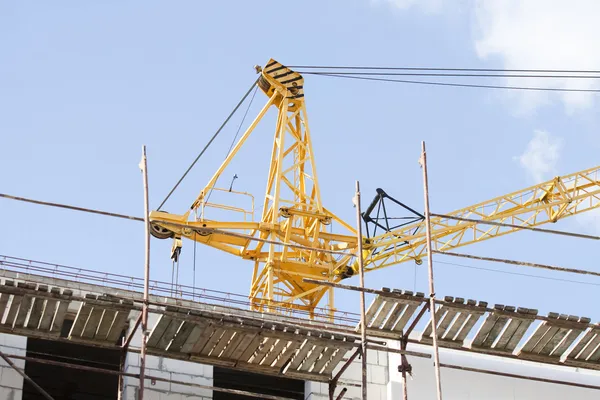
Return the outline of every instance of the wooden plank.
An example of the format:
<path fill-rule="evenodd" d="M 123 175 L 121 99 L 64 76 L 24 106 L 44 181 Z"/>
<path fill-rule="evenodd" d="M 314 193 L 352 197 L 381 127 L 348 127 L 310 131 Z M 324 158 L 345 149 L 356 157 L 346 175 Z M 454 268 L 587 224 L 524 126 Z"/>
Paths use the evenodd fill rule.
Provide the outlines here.
<path fill-rule="evenodd" d="M 157 347 L 160 340 L 165 331 L 169 326 L 172 320 L 171 316 L 161 315 L 156 323 L 149 336 L 147 342 L 147 347 Z"/>
<path fill-rule="evenodd" d="M 127 324 L 127 320 L 131 311 L 117 311 L 106 337 L 106 341 L 113 343 L 116 343 L 121 335 Z"/>
<path fill-rule="evenodd" d="M 560 345 L 555 349 L 555 353 L 562 355 L 568 349 L 584 330 L 585 329 L 572 329 L 567 335 Z M 590 318 L 583 317 L 579 318 L 579 322 L 586 323 L 586 324 L 590 322 Z"/>
<path fill-rule="evenodd" d="M 200 355 L 204 356 L 208 356 L 212 354 L 211 353 L 213 349 L 220 339 L 227 330 L 228 329 L 226 329 L 222 327 L 217 327 L 214 331 L 210 338 L 207 340 L 205 345 L 201 351 L 200 350 Z"/>
<path fill-rule="evenodd" d="M 563 340 L 571 330 L 570 328 L 561 327 L 546 345 L 541 349 L 540 354 L 557 357 L 559 357 L 563 354 L 556 351 Z M 565 315 L 560 317 L 562 318 L 560 319 L 572 321 L 576 322 L 579 318 L 572 316 L 567 316 Z"/>
<path fill-rule="evenodd" d="M 523 346 L 519 352 L 532 352 L 533 349 L 544 335 L 551 328 L 545 321 L 539 325 L 530 337 Z"/>
<path fill-rule="evenodd" d="M 276 343 L 277 339 L 270 337 L 266 337 L 264 341 L 262 341 L 253 357 L 248 360 L 249 363 L 255 364 L 259 364 Z"/>
<path fill-rule="evenodd" d="M 106 340 L 111 327 L 115 319 L 117 311 L 112 309 L 105 309 L 102 314 L 95 337 L 96 339 L 101 340 Z"/>
<path fill-rule="evenodd" d="M 32 307 L 30 316 L 27 322 L 27 328 L 38 329 L 42 315 L 45 305 L 45 298 L 36 297 L 33 302 L 33 306 Z M 39 291 L 42 293 L 48 292 L 48 285 L 39 285 L 37 289 Z"/>
<path fill-rule="evenodd" d="M 23 297 L 16 317 L 13 324 L 13 328 L 21 328 L 25 327 L 26 321 L 31 309 L 34 297 L 33 295 L 27 294 L 23 296 Z M 34 290 L 37 284 L 25 283 L 25 288 L 30 290 Z"/>
<path fill-rule="evenodd" d="M 288 370 L 296 371 L 303 362 L 307 355 L 312 349 L 315 346 L 306 339 L 304 342 L 288 366 Z"/>
<path fill-rule="evenodd" d="M 333 355 L 329 363 L 327 364 L 322 372 L 322 374 L 328 375 L 330 376 L 334 370 L 348 352 L 348 350 L 347 349 L 339 348 L 337 352 Z"/>
<path fill-rule="evenodd" d="M 191 353 L 200 355 L 200 353 L 203 349 L 213 334 L 218 328 L 215 324 L 211 322 L 205 328 L 193 347 Z"/>
<path fill-rule="evenodd" d="M 446 306 L 442 305 L 435 310 L 435 319 L 438 325 L 440 321 L 441 321 L 442 317 L 446 312 L 448 310 Z M 432 319 L 430 318 L 428 323 L 427 324 L 425 329 L 422 334 L 421 338 L 431 337 L 433 328 L 432 325 Z"/>
<path fill-rule="evenodd" d="M 464 343 L 464 341 L 481 317 L 486 312 L 479 311 L 475 312 L 470 312 L 467 320 L 463 326 L 459 331 L 455 337 L 454 341 L 458 343 Z M 487 307 L 487 302 L 480 301 L 478 304 L 479 307 Z M 472 300 L 470 300 L 466 303 L 470 306 L 472 306 Z"/>
<path fill-rule="evenodd" d="M 526 315 L 529 317 L 526 319 L 521 319 L 520 323 L 515 331 L 505 346 L 503 350 L 513 352 L 531 325 L 535 320 L 532 318 L 537 314 L 537 310 L 533 309 L 520 308 L 516 310 L 518 314 Z"/>
<path fill-rule="evenodd" d="M 284 366 L 293 356 L 295 352 L 299 349 L 302 344 L 302 341 L 292 340 L 284 350 L 276 361 L 273 366 L 276 368 L 280 368 Z"/>
<path fill-rule="evenodd" d="M 469 316 L 470 314 L 463 311 L 461 311 L 458 315 L 455 320 L 450 327 L 450 328 L 446 333 L 444 340 L 448 340 L 453 341 L 455 337 Z"/>
<path fill-rule="evenodd" d="M 498 340 L 498 341 L 494 347 L 494 349 L 499 350 L 505 350 L 508 343 L 518 329 L 521 324 L 526 322 L 524 320 L 517 318 L 512 318 L 509 322 L 506 328 Z"/>
<path fill-rule="evenodd" d="M 230 359 L 234 360 L 247 361 L 252 355 L 262 340 L 261 336 L 255 333 L 249 334 L 243 334 L 241 341 L 231 354 Z M 245 357 L 247 349 L 251 349 L 251 351 L 247 358 L 244 360 L 244 355 Z"/>
<path fill-rule="evenodd" d="M 204 322 L 202 323 L 194 323 L 193 329 L 183 345 L 180 350 L 180 352 L 185 353 L 191 353 L 193 348 L 208 325 L 208 324 Z"/>
<path fill-rule="evenodd" d="M 183 322 L 178 319 L 172 319 L 169 325 L 165 330 L 163 334 L 155 347 L 162 350 L 166 351 L 171 341 L 172 341 Z"/>
<path fill-rule="evenodd" d="M 450 307 L 447 312 L 439 323 L 438 329 L 437 330 L 437 334 L 439 339 L 443 338 L 443 337 L 451 323 L 459 312 L 458 310 L 452 310 Z"/>
<path fill-rule="evenodd" d="M 506 324 L 510 322 L 511 318 L 503 315 L 500 315 L 499 317 L 481 345 L 483 347 L 491 348 L 494 343 L 504 328 L 505 328 Z"/>
<path fill-rule="evenodd" d="M 284 339 L 278 339 L 276 343 L 274 344 L 272 348 L 266 355 L 260 363 L 262 365 L 271 366 L 276 359 L 281 355 L 284 348 L 288 345 L 289 341 Z"/>
<path fill-rule="evenodd" d="M 589 329 L 586 333 L 577 343 L 574 347 L 569 354 L 568 358 L 573 359 L 573 360 L 578 359 L 581 352 L 598 333 L 600 333 L 597 329 Z"/>
<path fill-rule="evenodd" d="M 192 332 L 196 325 L 195 323 L 185 321 L 181 326 L 166 351 L 175 352 L 179 352 L 182 348 L 182 347 L 190 336 Z"/>
<path fill-rule="evenodd" d="M 365 315 L 365 322 L 366 326 L 370 326 L 370 324 L 381 306 L 385 301 L 385 300 L 382 296 L 378 295 L 369 306 Z M 360 325 L 359 327 L 356 329 L 360 329 Z"/>
<path fill-rule="evenodd" d="M 72 302 L 69 300 L 61 300 L 58 303 L 57 309 L 52 320 L 51 327 L 50 331 L 55 333 L 60 334 L 68 309 L 69 305 Z M 70 289 L 66 289 L 62 291 L 62 295 L 71 297 L 73 293 Z"/>
<path fill-rule="evenodd" d="M 580 360 L 587 360 L 590 355 L 592 354 L 595 349 L 600 343 L 600 334 L 596 334 L 596 335 L 581 352 L 578 356 L 577 358 Z"/>
<path fill-rule="evenodd" d="M 89 305 L 85 302 L 81 302 L 79 309 L 68 337 L 81 337 L 83 333 L 83 330 L 91 313 L 93 307 Z M 98 296 L 87 294 L 85 298 L 95 298 Z"/>
<path fill-rule="evenodd" d="M 18 313 L 23 296 L 21 295 L 13 294 L 10 304 L 7 317 L 4 325 L 8 325 L 13 327 Z M 25 288 L 27 286 L 23 283 L 18 281 L 17 287 L 21 288 Z"/>
<path fill-rule="evenodd" d="M 246 347 L 245 347 L 237 360 L 239 361 L 246 362 L 258 351 L 259 351 L 261 345 L 264 341 L 268 339 L 261 335 L 257 334 Z"/>
<path fill-rule="evenodd" d="M 545 345 L 549 343 L 560 329 L 559 326 L 555 326 L 550 322 L 546 322 L 549 328 L 536 344 L 530 352 L 540 354 Z M 558 313 L 556 316 L 557 320 L 559 318 Z M 562 314 L 560 317 L 563 318 Z M 565 318 L 566 320 L 566 315 Z"/>
<path fill-rule="evenodd" d="M 403 310 L 405 309 L 407 305 L 406 303 L 396 302 L 392 311 L 391 312 L 389 317 L 382 329 L 387 330 L 391 330 L 396 324 L 401 315 Z"/>
<path fill-rule="evenodd" d="M 500 317 L 495 312 L 491 312 L 486 319 L 479 329 L 474 338 L 472 343 L 472 347 L 482 347 L 485 340 L 493 328 Z M 502 305 L 495 305 L 495 310 L 501 310 L 505 307 Z"/>
<path fill-rule="evenodd" d="M 302 371 L 306 372 L 310 372 L 314 364 L 319 357 L 323 352 L 325 349 L 325 347 L 320 345 L 316 345 L 308 355 L 302 364 L 300 365 L 299 370 Z"/>
<path fill-rule="evenodd" d="M 402 315 L 398 321 L 393 327 L 392 330 L 396 332 L 401 332 L 404 328 L 419 306 L 419 304 L 408 304 L 406 308 L 404 308 Z"/>
<path fill-rule="evenodd" d="M 214 357 L 219 357 L 222 352 L 224 349 L 236 335 L 237 331 L 233 329 L 227 329 L 218 341 L 214 347 L 211 354 L 210 355 Z"/>
<path fill-rule="evenodd" d="M 320 373 L 320 372 L 323 368 L 331 359 L 333 355 L 337 349 L 336 348 L 332 346 L 325 349 L 322 354 L 320 358 L 315 362 L 314 366 L 310 372 L 316 373 Z"/>
<path fill-rule="evenodd" d="M 245 335 L 242 331 L 235 331 L 235 333 L 227 344 L 223 352 L 220 356 L 220 358 L 226 358 L 226 359 L 230 358 L 237 347 L 241 342 Z"/>
<path fill-rule="evenodd" d="M 396 303 L 393 301 L 388 299 L 382 306 L 376 316 L 373 320 L 370 325 L 366 325 L 373 328 L 380 328 L 381 326 L 388 316 L 389 313 Z"/>
<path fill-rule="evenodd" d="M 6 313 L 7 315 L 7 306 L 10 298 L 10 294 L 6 293 L 2 293 L 0 297 L 0 322 L 1 324 L 3 320 Z M 10 287 L 14 287 L 14 281 L 10 280 L 5 280 L 4 282 L 4 286 Z"/>
<path fill-rule="evenodd" d="M 87 339 L 93 339 L 99 326 L 104 310 L 102 307 L 94 306 L 86 323 L 81 336 Z"/>
<path fill-rule="evenodd" d="M 600 346 L 598 347 L 597 347 L 595 351 L 589 356 L 588 361 L 589 362 L 595 362 L 599 361 L 600 357 Z"/>
<path fill-rule="evenodd" d="M 0 295 L 0 323 L 2 323 L 2 321 L 6 312 L 7 306 L 10 296 L 9 294 L 3 293 L 1 294 Z"/>

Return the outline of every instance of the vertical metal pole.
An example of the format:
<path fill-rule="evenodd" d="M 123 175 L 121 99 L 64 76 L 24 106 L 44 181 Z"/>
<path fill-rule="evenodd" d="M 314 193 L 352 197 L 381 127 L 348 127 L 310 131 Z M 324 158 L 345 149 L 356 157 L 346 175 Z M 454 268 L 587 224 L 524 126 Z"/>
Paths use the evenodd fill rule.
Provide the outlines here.
<path fill-rule="evenodd" d="M 146 351 L 148 324 L 149 281 L 150 269 L 150 233 L 149 210 L 148 181 L 146 151 L 145 144 L 143 147 L 142 160 L 140 164 L 143 176 L 144 196 L 144 208 L 145 230 L 145 263 L 144 288 L 142 314 L 142 319 L 141 323 L 142 327 L 142 339 L 140 357 L 139 400 L 143 400 L 145 377 Z"/>
<path fill-rule="evenodd" d="M 429 297 L 433 340 L 435 372 L 437 389 L 437 399 L 442 400 L 441 378 L 440 371 L 439 351 L 437 333 L 437 323 L 435 313 L 436 309 L 435 304 L 435 295 L 433 271 L 432 256 L 431 231 L 431 225 L 429 207 L 429 195 L 427 169 L 426 152 L 425 143 L 423 140 L 422 145 L 422 152 L 420 162 L 423 171 L 424 193 L 425 214 L 426 236 L 427 255 L 428 263 L 429 287 L 430 296 Z"/>
<path fill-rule="evenodd" d="M 407 377 L 406 368 L 408 364 L 405 353 L 401 355 L 402 376 L 403 396 L 403 400 L 408 400 L 407 381 Z M 403 335 L 403 338 L 401 342 L 401 350 L 406 350 L 407 341 L 407 337 Z"/>
<path fill-rule="evenodd" d="M 51 396 L 41 387 L 19 368 L 3 353 L 0 350 L 0 357 L 11 367 L 20 375 L 34 387 L 42 396 L 44 398 L 48 400 L 54 400 L 52 396 Z"/>
<path fill-rule="evenodd" d="M 360 325 L 361 325 L 362 375 L 362 399 L 367 400 L 367 349 L 365 311 L 365 294 L 363 290 L 360 294 L 361 320 Z M 357 256 L 359 268 L 360 287 L 364 289 L 364 271 L 363 248 L 362 223 L 360 193 L 360 188 L 359 181 L 356 181 L 355 205 L 357 212 L 357 225 L 358 247 L 358 252 Z"/>

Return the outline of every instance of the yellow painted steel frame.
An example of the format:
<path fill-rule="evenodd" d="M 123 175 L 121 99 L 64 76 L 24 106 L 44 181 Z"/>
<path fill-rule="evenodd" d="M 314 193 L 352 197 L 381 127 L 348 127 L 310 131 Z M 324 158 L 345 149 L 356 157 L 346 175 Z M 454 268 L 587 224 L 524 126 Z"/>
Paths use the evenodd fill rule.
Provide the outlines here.
<path fill-rule="evenodd" d="M 482 220 L 529 227 L 534 227 L 594 209 L 600 208 L 600 167 L 595 167 L 548 181 L 528 188 L 446 214 L 450 216 Z M 371 238 L 366 246 L 365 255 L 366 271 L 372 271 L 410 260 L 418 260 L 426 256 L 425 239 L 425 222 L 420 222 Z M 512 227 L 493 226 L 471 222 L 460 221 L 437 217 L 431 217 L 433 250 L 446 251 L 470 244 L 505 235 L 520 230 Z"/>
<path fill-rule="evenodd" d="M 355 257 L 357 250 L 356 230 L 322 206 L 305 104 L 302 76 L 272 59 L 261 72 L 258 84 L 269 100 L 237 143 L 186 214 L 178 215 L 155 211 L 150 213 L 151 224 L 169 232 L 177 238 L 185 237 L 254 262 L 250 296 L 254 309 L 279 313 L 283 309 L 308 311 L 312 316 L 325 293 L 330 294 L 327 308 L 332 316 L 334 309 L 333 289 L 303 282 L 303 277 L 336 282 L 357 272 Z M 189 214 L 208 205 L 206 198 L 221 174 L 272 105 L 277 108 L 278 114 L 262 215 L 259 222 L 248 221 L 218 222 L 205 219 L 202 213 L 192 221 Z M 600 166 L 551 180 L 529 188 L 449 213 L 453 216 L 533 227 L 600 207 Z M 419 261 L 426 255 L 424 222 L 420 222 L 365 240 L 363 251 L 366 271 L 373 271 L 410 260 Z M 431 217 L 432 248 L 441 252 L 514 232 L 520 229 Z M 210 228 L 221 232 L 200 233 L 192 228 Z M 342 234 L 327 231 L 331 224 L 341 227 Z M 239 209 L 223 207 L 239 213 Z"/>
<path fill-rule="evenodd" d="M 259 222 L 217 222 L 204 219 L 202 215 L 197 221 L 189 221 L 190 212 L 183 215 L 176 215 L 163 212 L 151 212 L 151 220 L 163 228 L 174 232 L 176 236 L 183 236 L 255 262 L 250 292 L 250 297 L 255 309 L 273 311 L 281 307 L 308 311 L 312 314 L 325 294 L 329 292 L 328 311 L 333 314 L 334 306 L 333 289 L 303 282 L 303 278 L 339 280 L 332 272 L 341 265 L 348 265 L 356 248 L 355 229 L 324 208 L 322 204 L 305 104 L 302 76 L 271 59 L 261 72 L 258 86 L 270 98 L 194 202 L 191 210 L 202 209 L 208 195 L 219 177 L 271 106 L 277 107 L 278 113 L 262 215 Z M 196 227 L 210 228 L 247 234 L 260 239 L 268 239 L 272 243 L 214 233 L 203 236 L 190 229 L 177 228 L 167 222 Z M 327 231 L 332 223 L 340 226 L 346 234 L 336 234 Z M 336 260 L 334 254 L 318 250 L 346 251 L 349 255 Z M 286 246 L 286 244 L 297 244 L 314 250 Z"/>

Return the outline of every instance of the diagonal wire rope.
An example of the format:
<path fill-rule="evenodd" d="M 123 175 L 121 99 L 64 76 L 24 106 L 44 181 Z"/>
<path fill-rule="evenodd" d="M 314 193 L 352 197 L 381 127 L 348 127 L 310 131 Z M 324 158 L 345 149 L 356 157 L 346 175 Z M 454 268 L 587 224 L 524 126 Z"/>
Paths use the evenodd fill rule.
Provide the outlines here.
<path fill-rule="evenodd" d="M 322 75 L 332 74 L 350 76 L 410 76 L 445 77 L 457 77 L 480 78 L 542 78 L 565 79 L 600 79 L 600 75 L 582 75 L 530 74 L 502 74 L 498 73 L 494 74 L 472 73 L 446 73 L 424 72 L 357 72 L 335 71 L 296 71 L 301 74 Z"/>
<path fill-rule="evenodd" d="M 157 210 L 160 210 L 173 193 L 181 183 L 193 167 L 206 151 L 232 117 L 254 88 L 258 82 L 258 78 L 251 86 L 226 119 L 208 142 L 196 158 L 164 199 L 159 206 Z"/>
<path fill-rule="evenodd" d="M 228 151 L 226 154 L 225 159 L 227 159 L 233 148 L 243 125 L 250 109 L 253 103 L 256 93 L 258 89 L 258 86 L 256 86 L 250 101 L 241 121 L 238 127 L 237 131 L 231 143 Z M 205 203 L 209 203 L 208 202 L 215 187 L 217 182 L 215 180 L 215 184 L 211 187 L 206 199 Z M 218 177 L 217 180 L 218 182 Z"/>
<path fill-rule="evenodd" d="M 487 68 L 457 68 L 435 67 L 396 67 L 374 66 L 315 66 L 300 65 L 298 66 L 289 66 L 289 68 L 302 69 L 322 69 L 333 70 L 337 69 L 342 70 L 384 70 L 407 71 L 451 71 L 476 72 L 525 73 L 572 73 L 585 74 L 600 73 L 600 70 L 586 70 L 564 69 L 509 69 Z"/>
<path fill-rule="evenodd" d="M 329 77 L 374 81 L 398 83 L 415 84 L 437 86 L 457 87 L 474 88 L 500 89 L 509 90 L 543 91 L 560 92 L 577 92 L 600 93 L 600 89 L 587 89 L 565 88 L 534 87 L 514 86 L 493 85 L 473 84 L 467 84 L 452 82 L 439 82 L 416 80 L 405 80 L 395 79 L 379 78 L 363 76 L 354 76 L 323 73 L 318 74 L 312 74 L 316 76 Z"/>

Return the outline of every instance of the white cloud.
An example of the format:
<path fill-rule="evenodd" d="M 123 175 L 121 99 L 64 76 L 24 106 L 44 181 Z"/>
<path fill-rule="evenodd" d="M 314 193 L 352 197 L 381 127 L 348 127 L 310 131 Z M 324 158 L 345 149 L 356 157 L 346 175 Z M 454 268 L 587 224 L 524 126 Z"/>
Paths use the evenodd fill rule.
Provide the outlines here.
<path fill-rule="evenodd" d="M 600 70 L 600 47 L 597 42 L 600 37 L 600 24 L 597 19 L 600 14 L 600 0 L 594 0 L 449 0 L 370 0 L 374 3 L 386 3 L 400 10 L 414 9 L 430 14 L 460 10 L 471 14 L 474 31 L 474 48 L 478 58 L 494 62 L 490 67 L 501 67 L 507 69 L 552 69 L 575 70 Z M 503 91 L 518 107 L 518 111 L 527 113 L 539 107 L 555 101 L 562 102 L 567 112 L 572 113 L 592 107 L 597 94 L 580 92 Z M 538 78 L 505 78 L 503 83 L 512 86 L 519 86 L 588 89 L 600 89 L 600 79 Z"/>
<path fill-rule="evenodd" d="M 555 69 L 600 70 L 600 47 L 597 42 L 600 37 L 600 25 L 597 20 L 600 13 L 600 0 L 575 0 L 571 1 L 555 0 L 504 0 L 500 1 L 478 0 L 475 4 L 475 13 L 476 34 L 475 49 L 481 59 L 499 59 L 505 69 Z M 524 110 L 530 110 L 560 98 L 568 112 L 589 108 L 593 105 L 595 95 L 590 93 L 525 92 L 514 92 Z M 506 82 L 511 85 L 588 89 L 600 89 L 600 81 L 596 79 L 567 79 L 509 78 Z"/>
<path fill-rule="evenodd" d="M 526 150 L 517 159 L 521 165 L 536 182 L 541 182 L 550 179 L 555 172 L 557 163 L 560 156 L 560 152 L 562 145 L 562 139 L 554 137 L 544 131 L 536 130 L 534 136 L 528 144 Z"/>

